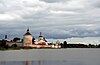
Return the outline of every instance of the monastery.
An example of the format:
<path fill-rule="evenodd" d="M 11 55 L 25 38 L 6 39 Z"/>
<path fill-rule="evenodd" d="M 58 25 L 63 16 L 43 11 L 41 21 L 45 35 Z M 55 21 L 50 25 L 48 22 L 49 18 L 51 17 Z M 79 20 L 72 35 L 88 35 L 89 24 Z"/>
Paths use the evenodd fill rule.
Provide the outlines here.
<path fill-rule="evenodd" d="M 37 41 L 36 39 L 33 44 L 32 40 L 33 38 L 31 33 L 29 32 L 29 28 L 28 28 L 26 33 L 24 34 L 23 39 L 22 47 L 25 48 L 61 48 L 61 46 L 59 45 L 53 45 L 55 44 L 49 45 L 48 43 L 45 38 L 45 36 L 44 38 L 41 32 L 40 33 L 40 34 Z"/>
<path fill-rule="evenodd" d="M 29 27 L 26 32 L 23 36 L 23 41 L 16 41 L 18 42 L 11 41 L 7 41 L 7 45 L 10 46 L 15 46 L 23 48 L 61 48 L 61 45 L 57 43 L 55 44 L 48 44 L 48 43 L 45 38 L 42 34 L 42 32 L 40 32 L 40 33 L 37 40 L 35 40 L 29 30 Z"/>

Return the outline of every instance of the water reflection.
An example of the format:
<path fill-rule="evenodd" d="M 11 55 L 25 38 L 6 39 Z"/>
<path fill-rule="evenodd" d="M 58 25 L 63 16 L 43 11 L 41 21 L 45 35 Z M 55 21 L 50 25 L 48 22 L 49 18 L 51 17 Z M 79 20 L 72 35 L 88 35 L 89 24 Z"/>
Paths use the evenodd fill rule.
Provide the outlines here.
<path fill-rule="evenodd" d="M 25 61 L 25 65 L 32 65 L 32 61 Z"/>
<path fill-rule="evenodd" d="M 27 61 L 23 62 L 26 64 L 23 65 L 43 65 L 42 62 L 44 61 Z"/>
<path fill-rule="evenodd" d="M 84 65 L 82 63 L 78 62 L 73 62 L 61 61 L 11 61 L 7 62 L 0 62 L 0 65 Z"/>

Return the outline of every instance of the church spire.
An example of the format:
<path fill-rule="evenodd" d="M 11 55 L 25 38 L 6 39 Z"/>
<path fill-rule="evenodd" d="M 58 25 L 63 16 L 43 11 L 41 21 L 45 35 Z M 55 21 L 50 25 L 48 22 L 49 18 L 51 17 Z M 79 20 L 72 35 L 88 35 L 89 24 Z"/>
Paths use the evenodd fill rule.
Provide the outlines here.
<path fill-rule="evenodd" d="M 43 37 L 42 34 L 42 32 L 40 32 L 39 37 Z"/>
<path fill-rule="evenodd" d="M 42 37 L 42 32 L 40 32 L 39 37 Z"/>
<path fill-rule="evenodd" d="M 28 26 L 27 32 L 29 32 L 29 28 Z"/>
<path fill-rule="evenodd" d="M 42 36 L 42 32 L 40 32 L 40 36 Z"/>
<path fill-rule="evenodd" d="M 7 35 L 5 35 L 5 39 L 7 39 Z"/>

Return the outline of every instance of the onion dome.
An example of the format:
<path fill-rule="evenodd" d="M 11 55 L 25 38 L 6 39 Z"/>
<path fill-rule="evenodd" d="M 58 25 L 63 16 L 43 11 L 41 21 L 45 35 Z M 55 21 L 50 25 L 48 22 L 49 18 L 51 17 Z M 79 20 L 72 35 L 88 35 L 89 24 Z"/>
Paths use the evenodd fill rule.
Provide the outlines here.
<path fill-rule="evenodd" d="M 33 35 L 29 32 L 29 28 L 28 28 L 26 33 L 23 35 Z"/>

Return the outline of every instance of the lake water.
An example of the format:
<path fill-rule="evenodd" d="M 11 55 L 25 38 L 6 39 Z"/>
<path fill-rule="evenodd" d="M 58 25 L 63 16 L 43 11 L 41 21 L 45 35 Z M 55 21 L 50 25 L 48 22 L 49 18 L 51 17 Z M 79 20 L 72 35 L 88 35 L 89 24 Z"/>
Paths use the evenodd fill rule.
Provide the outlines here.
<path fill-rule="evenodd" d="M 69 48 L 65 49 L 38 49 L 22 50 L 14 50 L 4 51 L 0 51 L 0 65 L 100 65 L 100 49 L 98 48 Z"/>

